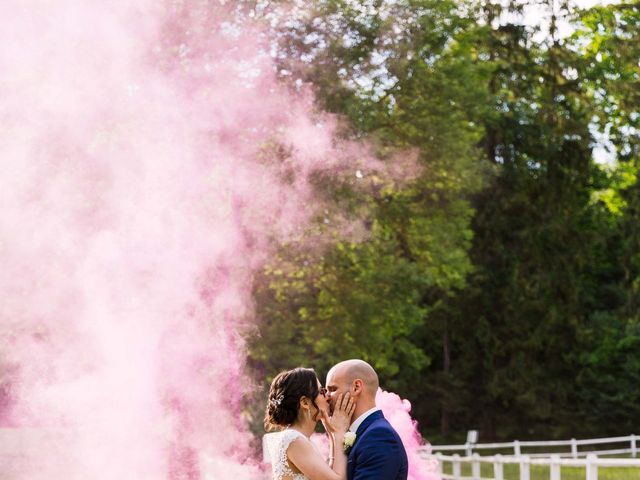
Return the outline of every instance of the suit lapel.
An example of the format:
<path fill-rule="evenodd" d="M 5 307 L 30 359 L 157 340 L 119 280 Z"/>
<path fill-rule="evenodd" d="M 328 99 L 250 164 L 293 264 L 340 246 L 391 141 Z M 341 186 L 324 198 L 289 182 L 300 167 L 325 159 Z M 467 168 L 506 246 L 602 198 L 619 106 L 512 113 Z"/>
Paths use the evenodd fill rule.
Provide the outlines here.
<path fill-rule="evenodd" d="M 384 417 L 382 411 L 378 410 L 369 415 L 361 424 L 358 428 L 356 432 L 356 439 L 354 445 L 355 446 L 361 436 L 372 423 L 377 420 Z"/>

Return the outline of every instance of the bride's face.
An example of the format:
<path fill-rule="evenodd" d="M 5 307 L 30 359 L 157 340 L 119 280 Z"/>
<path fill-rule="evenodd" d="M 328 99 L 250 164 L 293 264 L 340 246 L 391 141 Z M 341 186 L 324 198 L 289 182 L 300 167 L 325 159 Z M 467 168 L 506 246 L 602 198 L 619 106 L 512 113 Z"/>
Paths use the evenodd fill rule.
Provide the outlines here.
<path fill-rule="evenodd" d="M 315 421 L 321 421 L 321 411 L 329 412 L 329 405 L 327 395 L 327 389 L 323 388 L 320 382 L 318 380 L 318 388 L 319 392 L 314 401 L 318 408 L 318 410 L 315 415 L 314 418 Z"/>

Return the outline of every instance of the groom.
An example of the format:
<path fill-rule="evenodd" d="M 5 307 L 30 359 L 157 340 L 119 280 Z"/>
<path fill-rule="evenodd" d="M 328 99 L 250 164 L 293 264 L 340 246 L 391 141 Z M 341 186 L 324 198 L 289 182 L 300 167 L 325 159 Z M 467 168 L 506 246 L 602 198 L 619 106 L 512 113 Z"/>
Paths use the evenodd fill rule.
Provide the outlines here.
<path fill-rule="evenodd" d="M 342 361 L 330 369 L 327 375 L 326 386 L 330 396 L 330 403 L 332 410 L 338 395 L 348 392 L 356 403 L 349 430 L 357 435 L 348 453 L 347 476 L 349 480 L 406 480 L 408 473 L 408 462 L 406 452 L 398 434 L 384 417 L 381 410 L 376 407 L 375 399 L 379 384 L 376 372 L 368 363 L 357 359 Z"/>

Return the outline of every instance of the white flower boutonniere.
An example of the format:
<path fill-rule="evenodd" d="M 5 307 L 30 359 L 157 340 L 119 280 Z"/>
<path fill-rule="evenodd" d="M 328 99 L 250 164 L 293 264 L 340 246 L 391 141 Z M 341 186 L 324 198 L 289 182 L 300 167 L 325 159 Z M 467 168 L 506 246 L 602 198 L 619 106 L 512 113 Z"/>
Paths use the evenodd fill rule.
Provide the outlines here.
<path fill-rule="evenodd" d="M 343 448 L 346 454 L 348 454 L 355 442 L 356 438 L 356 433 L 349 431 L 347 431 L 344 436 L 343 441 Z"/>

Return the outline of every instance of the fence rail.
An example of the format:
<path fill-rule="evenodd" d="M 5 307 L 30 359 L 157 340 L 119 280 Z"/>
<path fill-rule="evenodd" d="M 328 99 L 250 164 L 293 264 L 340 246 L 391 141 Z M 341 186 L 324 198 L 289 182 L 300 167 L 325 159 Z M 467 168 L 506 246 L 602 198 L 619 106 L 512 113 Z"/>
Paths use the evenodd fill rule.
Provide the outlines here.
<path fill-rule="evenodd" d="M 640 463 L 640 459 L 612 458 L 599 458 L 593 454 L 589 454 L 585 459 L 569 458 L 562 458 L 558 455 L 553 455 L 548 458 L 532 458 L 528 455 L 516 456 L 504 456 L 500 455 L 484 456 L 477 454 L 462 457 L 457 454 L 450 456 L 439 453 L 427 456 L 431 458 L 435 457 L 438 461 L 439 476 L 446 480 L 505 480 L 504 464 L 514 464 L 519 466 L 519 480 L 530 480 L 531 465 L 549 466 L 549 480 L 562 480 L 561 467 L 583 467 L 585 471 L 585 480 L 598 480 L 598 470 L 610 467 L 635 469 L 634 471 L 639 477 L 633 476 L 628 478 L 640 478 Z M 481 477 L 481 463 L 493 464 L 493 477 Z M 471 476 L 463 476 L 461 468 L 462 464 L 470 464 Z M 444 467 L 445 463 L 451 463 L 450 473 L 444 473 Z"/>
<path fill-rule="evenodd" d="M 443 452 L 462 452 L 469 457 L 476 451 L 487 450 L 512 450 L 514 456 L 519 456 L 525 454 L 533 458 L 537 457 L 541 458 L 556 455 L 562 457 L 570 457 L 575 459 L 593 454 L 598 455 L 629 455 L 635 458 L 638 453 L 638 436 L 633 435 L 607 438 L 558 440 L 544 441 L 520 441 L 516 440 L 511 442 L 473 444 L 469 443 L 458 445 L 432 445 L 424 448 L 423 453 L 427 455 L 432 453 Z M 564 452 L 550 451 L 525 452 L 524 450 L 539 449 L 545 447 L 569 447 L 568 451 Z M 615 446 L 618 448 L 592 449 L 579 448 L 592 445 L 602 445 Z"/>

